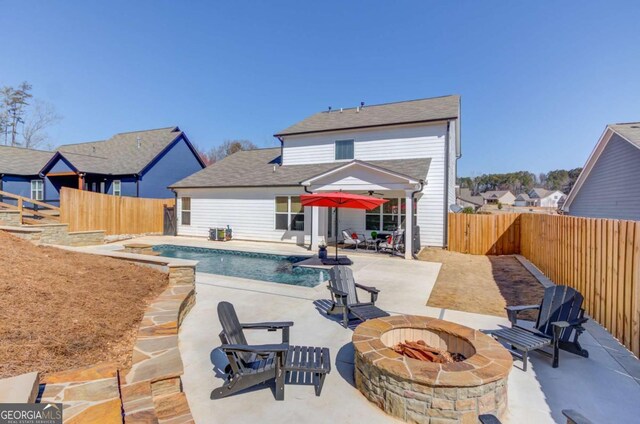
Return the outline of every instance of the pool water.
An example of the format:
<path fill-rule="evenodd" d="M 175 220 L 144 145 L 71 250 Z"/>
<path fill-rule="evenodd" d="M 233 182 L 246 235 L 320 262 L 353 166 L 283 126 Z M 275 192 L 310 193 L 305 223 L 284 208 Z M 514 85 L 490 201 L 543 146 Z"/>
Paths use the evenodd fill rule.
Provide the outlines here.
<path fill-rule="evenodd" d="M 161 256 L 199 261 L 196 267 L 197 271 L 202 272 L 271 282 L 308 287 L 313 287 L 328 280 L 328 273 L 321 269 L 294 266 L 295 264 L 308 258 L 301 256 L 290 256 L 209 248 L 205 248 L 171 245 L 158 245 L 153 247 L 154 251 L 159 252 Z"/>

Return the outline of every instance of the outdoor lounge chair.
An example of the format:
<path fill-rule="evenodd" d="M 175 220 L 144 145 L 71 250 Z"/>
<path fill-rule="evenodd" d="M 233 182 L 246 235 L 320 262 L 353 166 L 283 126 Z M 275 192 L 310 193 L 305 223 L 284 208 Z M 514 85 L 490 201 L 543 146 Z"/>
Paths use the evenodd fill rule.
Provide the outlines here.
<path fill-rule="evenodd" d="M 389 251 L 392 255 L 397 253 L 401 253 L 404 249 L 404 230 L 399 230 L 393 232 L 391 236 L 391 242 L 385 240 L 378 245 L 378 251 Z"/>
<path fill-rule="evenodd" d="M 511 346 L 514 356 L 522 358 L 524 372 L 527 368 L 528 351 L 537 350 L 550 345 L 553 349 L 553 367 L 557 369 L 559 362 L 559 348 L 584 357 L 588 357 L 588 351 L 582 348 L 578 341 L 578 337 L 585 330 L 582 326 L 588 319 L 584 317 L 584 311 L 582 307 L 583 297 L 579 292 L 567 286 L 553 286 L 545 289 L 541 305 L 512 306 L 506 308 L 511 327 L 489 332 L 494 338 Z M 522 327 L 517 324 L 517 317 L 519 312 L 538 308 L 539 312 L 534 328 L 530 329 Z"/>
<path fill-rule="evenodd" d="M 320 395 L 326 374 L 330 373 L 330 362 L 329 349 L 325 348 L 289 345 L 289 330 L 294 322 L 278 322 L 240 323 L 232 304 L 228 302 L 220 302 L 217 307 L 219 319 L 223 329 L 219 336 L 223 345 L 219 348 L 226 354 L 229 364 L 225 370 L 227 377 L 225 384 L 221 387 L 213 390 L 211 394 L 211 399 L 219 399 L 273 379 L 275 379 L 275 400 L 284 400 L 284 386 L 287 373 L 291 372 L 311 374 L 316 396 Z M 282 330 L 282 343 L 278 344 L 254 345 L 248 345 L 243 329 L 260 329 L 270 331 Z"/>
<path fill-rule="evenodd" d="M 358 234 L 354 232 L 349 229 L 344 229 L 346 230 L 342 230 L 343 242 L 345 246 L 353 246 L 356 251 L 360 245 L 366 245 L 366 238 L 362 235 Z M 352 237 L 355 233 L 356 237 Z"/>
<path fill-rule="evenodd" d="M 370 319 L 389 316 L 389 314 L 375 306 L 379 291 L 374 287 L 370 287 L 362 285 L 356 283 L 351 269 L 345 266 L 333 266 L 329 271 L 330 277 L 328 289 L 331 293 L 332 301 L 332 306 L 327 312 L 327 314 L 342 314 L 343 318 L 343 327 L 348 328 L 350 313 L 362 321 Z M 357 288 L 364 290 L 371 295 L 370 302 L 360 302 L 358 299 Z"/>

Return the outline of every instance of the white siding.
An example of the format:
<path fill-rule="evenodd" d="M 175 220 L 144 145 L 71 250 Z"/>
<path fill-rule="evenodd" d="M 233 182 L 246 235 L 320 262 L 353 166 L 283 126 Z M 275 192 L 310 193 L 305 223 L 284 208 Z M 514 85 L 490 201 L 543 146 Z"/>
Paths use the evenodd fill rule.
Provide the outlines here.
<path fill-rule="evenodd" d="M 211 188 L 178 190 L 178 235 L 189 236 L 208 237 L 209 228 L 230 226 L 233 231 L 233 237 L 238 239 L 268 241 L 289 242 L 302 244 L 306 241 L 303 232 L 293 232 L 275 229 L 275 197 L 281 195 L 298 195 L 304 192 L 302 188 L 277 188 L 215 189 Z M 191 197 L 191 225 L 185 226 L 180 223 L 182 206 L 180 197 Z M 305 211 L 305 230 L 309 234 L 311 226 L 309 211 Z"/>
<path fill-rule="evenodd" d="M 283 147 L 283 165 L 335 162 L 334 144 L 336 140 L 354 139 L 354 158 L 365 161 L 431 157 L 431 144 L 436 144 L 442 146 L 446 132 L 446 123 L 429 125 L 407 126 L 327 133 L 285 137 Z"/>

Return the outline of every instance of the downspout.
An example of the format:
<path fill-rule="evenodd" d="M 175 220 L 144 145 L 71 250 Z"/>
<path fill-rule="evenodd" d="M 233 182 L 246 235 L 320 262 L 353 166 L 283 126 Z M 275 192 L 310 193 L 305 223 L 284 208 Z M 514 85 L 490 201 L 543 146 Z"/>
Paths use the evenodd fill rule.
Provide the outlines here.
<path fill-rule="evenodd" d="M 447 125 L 445 137 L 445 155 L 444 153 L 445 161 L 444 190 L 444 215 L 443 238 L 443 244 L 446 249 L 448 246 L 448 225 L 449 195 L 448 191 L 449 181 L 449 170 L 450 166 L 449 159 L 450 153 L 449 155 L 450 136 L 449 138 L 451 121 L 447 121 Z"/>
<path fill-rule="evenodd" d="M 424 178 L 419 181 L 420 187 L 419 189 L 412 192 L 411 196 L 412 206 L 411 213 L 413 216 L 413 208 L 415 200 L 415 195 L 423 191 L 425 184 Z M 416 254 L 412 252 L 412 255 L 414 259 L 418 259 L 417 255 Z M 415 222 L 413 223 L 415 228 L 416 225 L 417 227 L 417 222 Z M 416 215 L 416 221 L 417 221 L 417 213 Z M 413 228 L 412 230 L 412 235 L 413 233 Z"/>

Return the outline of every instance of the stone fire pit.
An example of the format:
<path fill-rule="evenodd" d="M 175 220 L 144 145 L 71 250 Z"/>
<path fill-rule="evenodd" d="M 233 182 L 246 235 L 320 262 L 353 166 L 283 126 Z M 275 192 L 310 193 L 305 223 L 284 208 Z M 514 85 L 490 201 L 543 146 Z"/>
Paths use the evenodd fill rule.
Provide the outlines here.
<path fill-rule="evenodd" d="M 479 414 L 491 413 L 501 417 L 507 409 L 507 379 L 513 363 L 510 353 L 492 338 L 476 330 L 450 322 L 422 316 L 391 316 L 367 321 L 356 328 L 353 337 L 355 352 L 355 385 L 367 398 L 389 414 L 408 422 L 428 423 L 432 416 L 466 423 L 476 423 Z M 463 361 L 445 364 L 432 363 L 409 358 L 394 352 L 391 347 L 406 340 L 413 341 L 424 340 L 428 345 L 464 355 L 467 359 Z"/>

